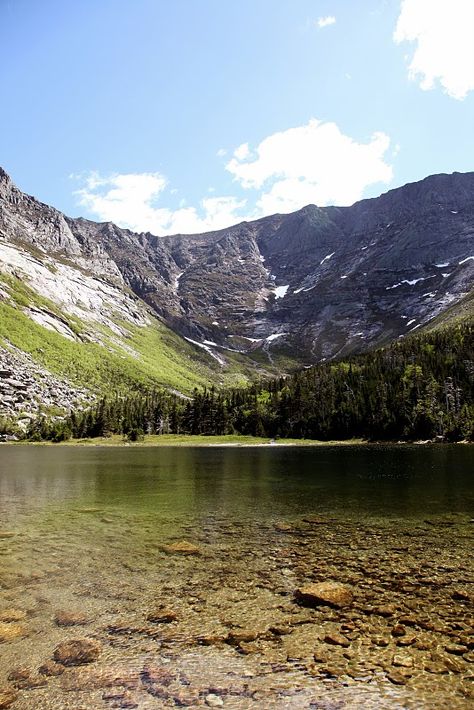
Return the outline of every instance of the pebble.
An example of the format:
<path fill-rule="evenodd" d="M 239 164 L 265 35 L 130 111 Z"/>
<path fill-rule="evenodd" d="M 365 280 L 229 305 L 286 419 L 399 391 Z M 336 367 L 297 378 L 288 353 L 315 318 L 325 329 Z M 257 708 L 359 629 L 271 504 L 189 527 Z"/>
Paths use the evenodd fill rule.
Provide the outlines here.
<path fill-rule="evenodd" d="M 412 668 L 414 664 L 413 658 L 410 656 L 399 654 L 395 654 L 392 660 L 392 664 L 395 666 L 407 668 Z"/>
<path fill-rule="evenodd" d="M 466 646 L 459 644 L 448 644 L 444 647 L 446 652 L 451 654 L 458 655 L 462 655 L 468 651 L 469 650 Z"/>
<path fill-rule="evenodd" d="M 407 682 L 408 678 L 404 675 L 401 673 L 394 670 L 389 673 L 388 673 L 387 677 L 393 684 L 400 685 L 405 685 Z"/>
<path fill-rule="evenodd" d="M 222 698 L 219 696 L 211 693 L 206 696 L 205 700 L 206 704 L 210 707 L 220 707 L 224 706 L 224 702 Z"/>
<path fill-rule="evenodd" d="M 335 632 L 324 635 L 324 641 L 329 644 L 339 646 L 346 648 L 350 647 L 350 640 L 346 637 L 338 633 Z"/>
<path fill-rule="evenodd" d="M 402 624 L 398 624 L 393 627 L 391 632 L 392 636 L 396 637 L 400 637 L 405 635 L 406 633 L 406 629 Z"/>

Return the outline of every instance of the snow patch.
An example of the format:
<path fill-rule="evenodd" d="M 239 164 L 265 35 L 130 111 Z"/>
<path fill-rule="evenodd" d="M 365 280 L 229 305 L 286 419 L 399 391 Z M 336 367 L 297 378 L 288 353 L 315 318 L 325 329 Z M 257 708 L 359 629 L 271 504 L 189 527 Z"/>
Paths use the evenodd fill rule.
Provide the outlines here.
<path fill-rule="evenodd" d="M 410 320 L 406 323 L 406 327 L 410 326 L 412 323 L 416 322 L 416 318 L 414 318 Z"/>
<path fill-rule="evenodd" d="M 446 278 L 451 275 L 452 272 L 445 272 L 441 274 L 443 278 Z"/>
<path fill-rule="evenodd" d="M 207 342 L 201 343 L 185 336 L 185 339 L 189 342 L 203 349 L 212 357 L 219 362 L 219 364 L 223 365 L 226 363 L 225 362 L 222 358 L 212 351 L 208 344 L 204 344 Z"/>
<path fill-rule="evenodd" d="M 272 342 L 278 338 L 285 336 L 288 333 L 276 333 L 278 334 L 273 334 L 265 338 L 266 341 L 268 342 Z"/>
<path fill-rule="evenodd" d="M 410 280 L 405 279 L 398 283 L 388 287 L 386 287 L 386 290 L 389 290 L 397 288 L 402 285 L 405 284 L 412 286 L 419 282 L 434 278 L 434 276 L 429 276 L 427 277 L 421 277 L 416 279 Z"/>
<path fill-rule="evenodd" d="M 450 263 L 448 262 L 444 262 L 446 263 L 435 264 L 436 267 L 439 268 L 443 268 L 448 267 Z"/>
<path fill-rule="evenodd" d="M 174 284 L 174 289 L 176 292 L 179 288 L 179 283 L 181 278 L 184 273 L 185 272 L 181 272 L 176 276 Z"/>
<path fill-rule="evenodd" d="M 289 284 L 284 286 L 275 287 L 274 292 L 276 299 L 283 298 L 284 298 L 289 288 Z"/>
<path fill-rule="evenodd" d="M 474 260 L 474 256 L 469 256 L 459 262 L 459 265 L 461 265 L 469 261 L 470 260 Z"/>
<path fill-rule="evenodd" d="M 227 337 L 232 338 L 241 338 L 247 340 L 251 342 L 260 342 L 265 339 L 263 338 L 253 338 L 246 336 L 234 334 L 232 334 L 227 336 Z"/>
<path fill-rule="evenodd" d="M 332 252 L 326 256 L 321 260 L 320 265 L 321 265 L 325 262 L 331 259 L 335 252 Z"/>
<path fill-rule="evenodd" d="M 451 213 L 454 214 L 458 214 L 458 211 L 451 210 Z"/>

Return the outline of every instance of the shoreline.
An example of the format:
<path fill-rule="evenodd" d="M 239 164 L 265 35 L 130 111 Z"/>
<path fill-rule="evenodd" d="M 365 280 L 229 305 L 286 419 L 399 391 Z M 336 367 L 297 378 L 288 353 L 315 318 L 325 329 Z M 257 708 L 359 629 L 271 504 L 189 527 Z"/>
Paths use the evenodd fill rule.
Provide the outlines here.
<path fill-rule="evenodd" d="M 460 444 L 469 445 L 474 443 L 465 440 L 457 442 L 415 441 L 369 441 L 357 438 L 341 440 L 287 439 L 272 440 L 266 437 L 260 437 L 229 435 L 218 436 L 165 434 L 167 435 L 146 435 L 143 441 L 131 442 L 124 440 L 122 436 L 116 435 L 91 439 L 72 439 L 60 442 L 46 441 L 8 441 L 0 442 L 0 446 L 35 446 L 101 448 L 152 448 L 175 447 L 241 448 L 324 447 L 378 446 L 382 445 L 395 446 L 421 446 L 445 444 Z"/>
<path fill-rule="evenodd" d="M 131 442 L 124 440 L 121 436 L 101 437 L 90 439 L 73 439 L 60 442 L 46 441 L 16 441 L 2 442 L 0 446 L 35 446 L 85 448 L 148 448 L 181 447 L 232 448 L 271 448 L 315 446 L 345 446 L 366 445 L 370 443 L 360 439 L 354 439 L 335 441 L 292 439 L 271 440 L 267 438 L 228 436 L 209 436 L 189 435 L 185 436 L 175 435 L 146 435 L 144 441 Z"/>

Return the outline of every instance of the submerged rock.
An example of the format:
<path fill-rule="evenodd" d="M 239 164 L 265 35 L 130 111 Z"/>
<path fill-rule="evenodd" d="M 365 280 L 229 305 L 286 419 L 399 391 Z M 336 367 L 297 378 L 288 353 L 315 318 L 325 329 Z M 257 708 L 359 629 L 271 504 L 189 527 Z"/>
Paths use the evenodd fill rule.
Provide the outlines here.
<path fill-rule="evenodd" d="M 52 677 L 61 675 L 65 671 L 64 666 L 54 661 L 48 660 L 38 668 L 38 672 L 43 675 Z"/>
<path fill-rule="evenodd" d="M 16 690 L 10 686 L 0 686 L 0 709 L 2 710 L 9 707 L 16 701 L 18 694 Z"/>
<path fill-rule="evenodd" d="M 22 610 L 14 608 L 10 608 L 0 612 L 0 622 L 4 622 L 6 623 L 23 621 L 26 617 L 26 613 Z"/>
<path fill-rule="evenodd" d="M 274 526 L 275 530 L 279 532 L 291 532 L 293 527 L 289 524 L 285 522 L 276 522 Z"/>
<path fill-rule="evenodd" d="M 332 632 L 334 633 L 329 633 L 324 636 L 324 640 L 327 644 L 339 646 L 346 648 L 350 647 L 350 640 L 346 637 L 336 632 Z"/>
<path fill-rule="evenodd" d="M 406 633 L 406 628 L 401 624 L 397 624 L 392 628 L 391 632 L 392 636 L 397 637 L 401 637 L 405 635 Z"/>
<path fill-rule="evenodd" d="M 461 644 L 457 644 L 454 643 L 445 645 L 445 651 L 448 653 L 456 655 L 462 655 L 468 651 L 468 647 Z"/>
<path fill-rule="evenodd" d="M 26 631 L 24 626 L 20 624 L 14 623 L 6 623 L 0 622 L 0 643 L 4 643 L 12 640 L 26 635 Z"/>
<path fill-rule="evenodd" d="M 162 550 L 168 554 L 195 555 L 201 555 L 202 553 L 201 549 L 197 546 L 187 541 L 181 541 L 165 545 L 162 546 Z"/>
<path fill-rule="evenodd" d="M 79 612 L 58 611 L 55 615 L 55 623 L 59 626 L 65 626 L 65 627 L 77 625 L 83 625 L 88 623 L 88 618 L 83 614 Z"/>
<path fill-rule="evenodd" d="M 234 644 L 238 645 L 242 643 L 248 643 L 256 640 L 259 635 L 257 631 L 241 629 L 231 631 L 227 636 L 226 640 L 230 645 Z"/>
<path fill-rule="evenodd" d="M 112 707 L 128 709 L 133 708 L 139 707 L 139 703 L 135 696 L 127 690 L 120 692 L 116 692 L 116 691 L 103 694 L 102 699 L 106 701 L 113 701 L 114 703 Z"/>
<path fill-rule="evenodd" d="M 329 605 L 338 608 L 350 605 L 353 599 L 353 595 L 352 591 L 348 586 L 332 581 L 318 583 L 311 583 L 299 588 L 295 592 L 295 598 L 304 605 L 311 606 Z"/>
<path fill-rule="evenodd" d="M 392 659 L 392 663 L 394 666 L 406 668 L 412 668 L 414 665 L 414 659 L 410 656 L 399 654 L 395 654 Z"/>
<path fill-rule="evenodd" d="M 178 620 L 178 614 L 172 610 L 164 608 L 159 608 L 148 613 L 147 617 L 147 621 L 154 623 L 170 623 Z"/>
<path fill-rule="evenodd" d="M 55 660 L 65 666 L 79 665 L 92 662 L 97 660 L 102 650 L 102 646 L 99 642 L 89 639 L 76 639 L 60 643 L 56 648 L 53 655 Z"/>
<path fill-rule="evenodd" d="M 395 670 L 392 670 L 387 676 L 387 677 L 393 684 L 400 685 L 404 685 L 408 682 L 408 677 L 405 675 Z"/>

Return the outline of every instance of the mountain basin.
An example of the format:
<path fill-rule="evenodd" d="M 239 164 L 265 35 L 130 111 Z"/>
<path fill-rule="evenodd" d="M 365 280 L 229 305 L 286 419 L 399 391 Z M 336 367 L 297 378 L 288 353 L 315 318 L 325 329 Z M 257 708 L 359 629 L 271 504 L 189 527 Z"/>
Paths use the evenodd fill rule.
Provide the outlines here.
<path fill-rule="evenodd" d="M 0 706 L 21 710 L 191 707 L 352 709 L 357 708 L 471 708 L 474 650 L 472 630 L 473 530 L 473 445 L 434 445 L 371 445 L 304 447 L 105 447 L 1 446 L 0 451 Z M 295 590 L 328 582 L 343 586 L 345 603 L 303 602 Z"/>

